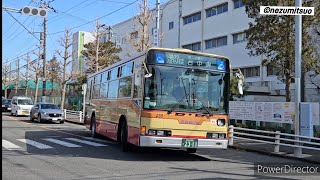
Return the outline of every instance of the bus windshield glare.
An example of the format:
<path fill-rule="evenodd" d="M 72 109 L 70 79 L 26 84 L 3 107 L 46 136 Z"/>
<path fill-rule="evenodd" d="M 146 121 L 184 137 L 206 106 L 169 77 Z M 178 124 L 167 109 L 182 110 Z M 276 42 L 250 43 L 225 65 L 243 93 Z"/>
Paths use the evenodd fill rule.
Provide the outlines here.
<path fill-rule="evenodd" d="M 176 67 L 168 66 L 148 65 L 148 69 L 153 75 L 153 76 L 145 80 L 144 107 L 146 109 L 167 110 L 170 114 L 172 111 L 187 112 L 195 112 L 213 114 L 223 114 L 227 113 L 225 94 L 226 94 L 227 88 L 226 83 L 227 77 L 225 72 L 212 71 L 208 70 L 193 68 Z"/>

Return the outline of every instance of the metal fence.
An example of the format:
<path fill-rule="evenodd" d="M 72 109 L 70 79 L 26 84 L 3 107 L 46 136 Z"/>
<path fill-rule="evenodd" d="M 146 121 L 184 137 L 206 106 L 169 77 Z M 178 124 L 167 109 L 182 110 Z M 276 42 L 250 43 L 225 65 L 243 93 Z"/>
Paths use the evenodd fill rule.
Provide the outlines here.
<path fill-rule="evenodd" d="M 82 124 L 84 123 L 83 112 L 81 111 L 76 111 L 68 110 L 64 109 L 64 117 L 66 121 L 69 121 Z"/>
<path fill-rule="evenodd" d="M 229 134 L 230 132 L 229 141 L 229 145 L 233 146 L 234 142 L 234 139 L 239 139 L 248 140 L 252 141 L 265 143 L 275 145 L 274 149 L 274 153 L 280 153 L 279 148 L 280 150 L 280 146 L 285 146 L 295 148 L 300 148 L 302 154 L 302 149 L 308 149 L 313 150 L 320 151 L 320 138 L 303 136 L 285 133 L 281 133 L 280 131 L 268 131 L 253 129 L 249 129 L 245 128 L 235 127 L 231 125 L 230 127 L 229 125 Z"/>

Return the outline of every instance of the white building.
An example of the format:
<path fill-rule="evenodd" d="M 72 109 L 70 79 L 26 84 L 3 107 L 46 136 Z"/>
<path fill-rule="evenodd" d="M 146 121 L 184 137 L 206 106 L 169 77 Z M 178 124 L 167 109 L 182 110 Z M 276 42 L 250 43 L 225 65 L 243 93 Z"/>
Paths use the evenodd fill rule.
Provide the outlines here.
<path fill-rule="evenodd" d="M 261 65 L 261 61 L 262 57 L 250 57 L 246 48 L 246 43 L 244 31 L 248 29 L 250 20 L 247 15 L 241 0 L 173 0 L 161 5 L 159 34 L 163 36 L 160 42 L 160 47 L 175 48 L 186 48 L 198 51 L 222 55 L 229 57 L 231 61 L 232 69 L 240 68 L 245 76 L 249 86 L 248 91 L 254 94 L 280 95 L 281 99 L 276 97 L 270 98 L 264 98 L 258 95 L 248 97 L 252 100 L 267 101 L 283 101 L 285 93 L 285 86 L 282 82 L 278 80 L 273 69 Z M 112 26 L 113 32 L 112 40 L 124 50 L 118 55 L 122 58 L 128 58 L 128 56 L 134 56 L 135 52 L 129 42 L 129 38 L 134 38 L 138 36 L 137 30 L 139 26 L 137 21 L 134 17 L 125 21 L 119 23 Z M 308 95 L 307 101 L 313 101 L 320 102 L 320 96 L 316 86 L 308 83 L 306 91 Z M 156 26 L 156 22 L 154 18 L 149 28 L 149 33 L 152 38 L 152 31 Z M 292 100 L 294 100 L 294 83 L 291 87 Z M 156 14 L 155 10 L 152 10 L 154 17 Z"/>
<path fill-rule="evenodd" d="M 80 31 L 73 34 L 72 49 L 72 72 L 77 72 L 81 74 L 85 71 L 86 65 L 85 59 L 83 57 L 81 53 L 81 52 L 84 48 L 84 44 L 86 44 L 95 40 L 95 37 L 91 34 L 93 33 Z"/>

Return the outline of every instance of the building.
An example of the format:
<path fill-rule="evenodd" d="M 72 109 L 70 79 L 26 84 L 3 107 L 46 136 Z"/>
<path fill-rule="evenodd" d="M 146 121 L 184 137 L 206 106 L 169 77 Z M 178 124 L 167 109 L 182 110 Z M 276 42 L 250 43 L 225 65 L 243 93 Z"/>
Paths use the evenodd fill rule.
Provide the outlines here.
<path fill-rule="evenodd" d="M 192 1 L 190 0 L 171 0 L 161 6 L 159 33 L 162 37 L 160 41 L 160 47 L 175 48 L 186 48 L 191 50 L 217 54 L 226 56 L 230 58 L 232 67 L 234 69 L 240 68 L 245 76 L 245 80 L 250 87 L 245 91 L 253 95 L 246 97 L 251 101 L 285 101 L 285 84 L 278 80 L 274 69 L 261 65 L 261 61 L 263 57 L 250 57 L 246 48 L 246 41 L 244 31 L 249 28 L 249 24 L 250 20 L 247 15 L 242 0 L 213 0 L 215 1 L 203 0 Z M 139 26 L 137 21 L 134 17 L 119 23 L 112 26 L 113 34 L 111 40 L 121 47 L 123 51 L 118 55 L 122 58 L 127 58 L 136 54 L 129 41 L 139 36 L 138 31 Z M 319 88 L 307 78 L 306 82 L 309 82 L 306 87 L 306 101 L 311 101 L 320 102 Z M 156 26 L 156 21 L 154 17 L 149 28 L 149 35 L 153 38 L 153 30 Z M 294 82 L 291 86 L 292 101 L 294 101 Z M 320 83 L 320 75 L 313 75 L 313 79 Z M 156 16 L 156 11 L 152 10 L 153 17 Z M 270 95 L 275 97 L 270 99 Z"/>
<path fill-rule="evenodd" d="M 84 48 L 84 44 L 86 44 L 95 40 L 95 38 L 92 33 L 88 32 L 79 31 L 79 32 L 74 33 L 72 39 L 72 72 L 77 72 L 81 74 L 83 73 L 86 67 L 86 64 L 84 59 L 81 53 Z"/>

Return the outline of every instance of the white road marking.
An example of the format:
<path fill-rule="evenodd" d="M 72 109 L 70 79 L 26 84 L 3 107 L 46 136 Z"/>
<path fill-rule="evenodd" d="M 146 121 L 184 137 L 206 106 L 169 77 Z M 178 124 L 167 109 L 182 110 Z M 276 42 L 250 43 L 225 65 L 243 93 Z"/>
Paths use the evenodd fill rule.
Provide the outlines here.
<path fill-rule="evenodd" d="M 89 145 L 96 146 L 109 146 L 107 145 L 101 144 L 89 141 L 81 140 L 82 139 L 70 138 L 65 138 L 72 141 L 78 142 Z"/>
<path fill-rule="evenodd" d="M 101 139 L 99 139 L 91 137 L 83 137 L 83 138 L 96 141 L 101 142 L 113 144 L 116 144 L 113 142 Z"/>
<path fill-rule="evenodd" d="M 6 140 L 2 140 L 2 147 L 3 147 L 8 150 L 21 150 L 22 148 L 21 147 L 14 144 Z"/>
<path fill-rule="evenodd" d="M 17 139 L 17 140 L 25 143 L 40 149 L 49 149 L 53 148 L 53 147 L 40 143 L 32 140 L 26 139 Z"/>
<path fill-rule="evenodd" d="M 81 146 L 67 142 L 51 138 L 45 138 L 44 140 L 58 144 L 63 146 L 70 147 L 81 147 Z"/>

